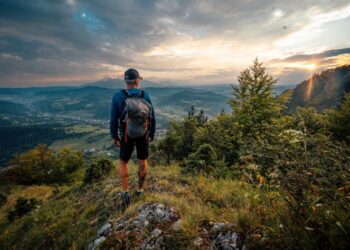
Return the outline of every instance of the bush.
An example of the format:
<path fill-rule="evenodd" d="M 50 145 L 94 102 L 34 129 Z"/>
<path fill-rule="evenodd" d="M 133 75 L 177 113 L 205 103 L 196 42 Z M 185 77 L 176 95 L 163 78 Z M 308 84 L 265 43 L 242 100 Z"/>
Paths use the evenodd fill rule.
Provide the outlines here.
<path fill-rule="evenodd" d="M 1 193 L 0 194 L 0 206 L 1 206 L 6 203 L 7 199 L 7 196 Z"/>
<path fill-rule="evenodd" d="M 345 141 L 350 144 L 350 92 L 346 94 L 345 93 L 344 99 L 342 103 L 339 108 L 340 109 L 331 109 L 326 112 L 327 118 L 327 126 L 332 133 L 335 138 L 339 140 Z"/>
<path fill-rule="evenodd" d="M 63 183 L 70 182 L 70 174 L 79 168 L 83 166 L 84 162 L 81 152 L 74 152 L 64 148 L 57 151 L 50 150 L 47 145 L 38 145 L 38 146 L 22 154 L 16 155 L 12 160 L 12 166 L 1 171 L 0 176 L 0 183 L 22 184 L 26 185 L 37 184 L 42 184 Z"/>
<path fill-rule="evenodd" d="M 202 144 L 195 153 L 190 154 L 187 159 L 183 162 L 182 167 L 182 172 L 186 173 L 190 173 L 194 174 L 200 172 L 206 173 L 210 173 L 212 172 L 217 168 L 221 168 L 225 166 L 225 165 L 222 161 L 218 161 L 216 153 L 214 149 L 211 145 L 207 144 Z"/>
<path fill-rule="evenodd" d="M 106 176 L 112 171 L 113 167 L 112 161 L 107 159 L 100 159 L 98 160 L 91 163 L 91 164 L 86 170 L 84 181 L 86 183 L 92 183 L 100 180 L 104 177 Z"/>
<path fill-rule="evenodd" d="M 239 143 L 238 145 L 240 134 L 237 130 L 236 125 L 233 120 L 231 116 L 227 114 L 222 114 L 217 117 L 209 121 L 203 126 L 198 129 L 195 136 L 194 145 L 195 148 L 199 148 L 202 144 L 208 144 L 212 146 L 215 151 L 217 158 L 224 161 L 229 166 L 233 165 L 238 159 L 239 155 Z"/>
<path fill-rule="evenodd" d="M 16 202 L 15 209 L 9 211 L 7 217 L 9 222 L 12 223 L 16 218 L 21 217 L 31 211 L 36 205 L 38 203 L 36 199 L 33 198 L 28 200 L 28 199 L 21 197 L 19 197 Z"/>

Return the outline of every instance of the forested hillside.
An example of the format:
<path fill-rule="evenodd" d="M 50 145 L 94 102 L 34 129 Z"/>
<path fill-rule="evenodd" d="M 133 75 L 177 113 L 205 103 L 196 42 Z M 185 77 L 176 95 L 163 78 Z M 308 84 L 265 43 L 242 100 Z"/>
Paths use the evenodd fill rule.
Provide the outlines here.
<path fill-rule="evenodd" d="M 313 107 L 320 111 L 324 110 L 328 108 L 335 107 L 340 104 L 344 97 L 344 94 L 350 91 L 350 65 L 345 65 L 336 68 L 327 70 L 322 72 L 318 74 L 315 74 L 310 78 L 304 81 L 295 87 L 292 91 L 291 98 L 287 105 L 289 113 L 296 110 L 298 106 L 305 107 Z"/>

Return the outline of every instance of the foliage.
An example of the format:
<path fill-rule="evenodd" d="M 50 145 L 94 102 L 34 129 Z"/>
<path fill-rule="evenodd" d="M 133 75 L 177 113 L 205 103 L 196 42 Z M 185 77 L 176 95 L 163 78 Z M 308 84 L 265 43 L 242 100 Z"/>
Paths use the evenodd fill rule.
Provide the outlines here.
<path fill-rule="evenodd" d="M 37 200 L 33 198 L 28 200 L 28 199 L 21 197 L 19 197 L 16 202 L 14 210 L 10 210 L 8 213 L 7 217 L 9 222 L 12 223 L 16 218 L 21 217 L 29 212 L 33 209 L 34 209 L 37 203 Z"/>
<path fill-rule="evenodd" d="M 0 173 L 0 181 L 3 183 L 13 183 L 29 185 L 32 184 L 55 183 L 62 183 L 70 181 L 70 175 L 79 168 L 83 167 L 83 158 L 81 152 L 74 152 L 64 148 L 57 151 L 50 150 L 47 145 L 39 144 L 38 146 L 22 154 L 16 154 L 11 161 L 13 165 L 11 167 L 7 168 Z"/>
<path fill-rule="evenodd" d="M 346 141 L 350 144 L 350 92 L 345 95 L 343 102 L 338 110 L 334 109 L 329 110 L 327 111 L 328 121 L 327 126 L 328 124 L 329 129 L 333 134 L 336 139 Z"/>
<path fill-rule="evenodd" d="M 52 124 L 54 125 L 47 124 L 47 125 L 18 126 L 1 127 L 0 134 L 0 166 L 8 164 L 11 159 L 16 153 L 28 151 L 40 143 L 49 145 L 55 141 L 62 139 L 82 136 L 85 133 L 80 133 L 76 132 L 72 133 L 68 133 L 61 125 Z"/>
<path fill-rule="evenodd" d="M 170 124 L 166 134 L 164 138 L 159 142 L 158 147 L 161 152 L 165 153 L 166 157 L 166 162 L 169 164 L 171 160 L 182 160 L 194 151 L 193 145 L 195 139 L 195 135 L 199 127 L 203 126 L 206 122 L 207 118 L 206 119 L 204 113 L 200 111 L 198 115 L 195 114 L 195 109 L 193 107 L 186 118 L 179 122 L 172 121 Z"/>
<path fill-rule="evenodd" d="M 6 203 L 7 200 L 7 196 L 5 194 L 1 193 L 0 194 L 0 207 L 5 203 Z"/>
<path fill-rule="evenodd" d="M 268 74 L 260 62 L 256 59 L 251 67 L 242 71 L 238 77 L 239 86 L 232 86 L 232 94 L 234 98 L 230 99 L 229 102 L 233 110 L 233 118 L 238 124 L 240 129 L 243 133 L 244 136 L 263 132 L 264 127 L 272 123 L 273 119 L 280 116 L 284 101 L 279 98 L 273 97 L 272 89 L 276 82 L 271 75 Z"/>
<path fill-rule="evenodd" d="M 224 162 L 218 161 L 216 153 L 214 149 L 211 145 L 207 144 L 202 144 L 198 149 L 196 152 L 190 154 L 187 158 L 182 164 L 183 172 L 197 174 L 201 172 L 205 173 L 209 173 L 214 171 L 216 169 L 224 166 Z"/>
<path fill-rule="evenodd" d="M 235 123 L 230 115 L 223 113 L 215 118 L 209 121 L 201 127 L 199 127 L 195 136 L 194 144 L 194 148 L 198 148 L 204 144 L 209 144 L 214 149 L 218 159 L 223 161 L 229 166 L 233 165 L 239 157 L 239 143 L 241 135 L 237 129 L 237 123 Z"/>
<path fill-rule="evenodd" d="M 181 132 L 179 127 L 176 123 L 172 122 L 169 127 L 163 140 L 160 141 L 158 145 L 158 149 L 166 155 L 166 164 L 170 164 L 171 159 L 176 159 L 178 154 L 178 150 L 180 147 L 182 138 L 181 138 L 177 132 Z"/>
<path fill-rule="evenodd" d="M 262 64 L 255 60 L 251 67 L 241 72 L 238 78 L 239 86 L 233 86 L 233 97 L 229 102 L 233 110 L 231 115 L 223 113 L 203 124 L 194 123 L 189 131 L 193 133 L 188 144 L 183 140 L 174 139 L 184 137 L 183 122 L 195 116 L 193 111 L 189 111 L 189 116 L 182 122 L 173 122 L 167 134 L 166 140 L 173 143 L 174 148 L 169 148 L 168 154 L 176 155 L 182 169 L 182 173 L 189 173 L 193 174 L 208 173 L 213 177 L 238 178 L 246 183 L 263 188 L 277 191 L 285 198 L 286 208 L 281 214 L 281 220 L 285 233 L 296 236 L 280 238 L 279 246 L 288 246 L 292 244 L 297 248 L 312 248 L 316 247 L 335 248 L 344 248 L 348 245 L 350 204 L 348 195 L 349 187 L 349 181 L 350 149 L 349 145 L 350 117 L 350 94 L 346 94 L 342 104 L 336 109 L 329 110 L 324 113 L 319 113 L 313 108 L 299 108 L 292 114 L 284 114 L 284 104 L 289 97 L 288 92 L 278 97 L 273 97 L 272 87 L 276 82 L 266 71 Z M 277 238 L 276 232 L 270 232 L 270 237 Z M 179 147 L 187 147 L 185 152 L 178 151 Z"/>
<path fill-rule="evenodd" d="M 195 118 L 197 121 L 199 125 L 203 125 L 204 124 L 208 121 L 208 117 L 207 117 L 202 109 L 197 113 L 199 114 L 196 114 L 196 110 L 194 105 L 191 105 L 190 111 L 188 113 L 188 118 Z"/>
<path fill-rule="evenodd" d="M 112 171 L 113 167 L 113 162 L 108 159 L 98 159 L 91 163 L 89 167 L 86 170 L 84 181 L 86 183 L 93 183 L 100 180 L 104 177 L 105 177 Z"/>

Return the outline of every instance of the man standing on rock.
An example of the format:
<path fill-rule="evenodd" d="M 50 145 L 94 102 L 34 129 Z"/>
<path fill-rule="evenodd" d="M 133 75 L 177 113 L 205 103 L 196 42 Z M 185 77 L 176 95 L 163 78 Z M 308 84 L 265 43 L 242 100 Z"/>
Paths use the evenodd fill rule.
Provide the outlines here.
<path fill-rule="evenodd" d="M 156 125 L 155 114 L 151 99 L 147 92 L 139 88 L 139 84 L 142 79 L 137 70 L 131 68 L 124 72 L 124 79 L 126 83 L 126 89 L 121 90 L 114 94 L 111 107 L 110 131 L 113 142 L 116 147 L 120 147 L 120 153 L 119 158 L 118 171 L 123 191 L 122 196 L 125 205 L 130 205 L 130 196 L 128 190 L 128 161 L 130 160 L 135 144 L 136 146 L 137 156 L 139 164 L 138 179 L 138 189 L 135 194 L 139 197 L 143 192 L 143 185 L 145 181 L 147 170 L 147 160 L 149 153 L 149 142 L 154 140 Z"/>

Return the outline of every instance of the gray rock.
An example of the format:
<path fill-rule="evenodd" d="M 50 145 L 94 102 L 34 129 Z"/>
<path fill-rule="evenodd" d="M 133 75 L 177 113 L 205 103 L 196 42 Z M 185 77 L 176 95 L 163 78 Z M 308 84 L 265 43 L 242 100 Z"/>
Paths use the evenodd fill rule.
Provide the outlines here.
<path fill-rule="evenodd" d="M 158 203 L 152 204 L 146 203 L 138 209 L 138 215 L 136 219 L 134 220 L 135 224 L 143 223 L 146 219 L 150 222 L 169 222 L 177 220 L 179 218 L 175 211 L 172 208 L 166 207 L 162 204 Z"/>
<path fill-rule="evenodd" d="M 180 231 L 182 228 L 182 220 L 180 219 L 178 220 L 174 223 L 173 223 L 172 227 L 171 225 L 172 230 L 176 231 Z"/>
<path fill-rule="evenodd" d="M 142 250 L 148 250 L 163 249 L 162 245 L 164 245 L 164 240 L 163 236 L 162 236 L 158 238 L 150 237 L 146 238 L 140 248 Z"/>
<path fill-rule="evenodd" d="M 88 246 L 88 250 L 94 250 L 104 241 L 105 241 L 106 238 L 103 236 L 101 237 L 100 237 L 96 239 L 95 240 L 95 241 Z"/>
<path fill-rule="evenodd" d="M 162 204 L 158 203 L 147 203 L 138 208 L 137 213 L 134 217 L 130 218 L 123 216 L 113 223 L 108 222 L 99 229 L 97 233 L 97 238 L 94 242 L 89 245 L 89 250 L 94 250 L 98 245 L 102 243 L 105 238 L 112 233 L 113 229 L 117 232 L 121 232 L 121 233 L 126 235 L 135 233 L 139 235 L 143 241 L 140 247 L 142 249 L 159 249 L 163 247 L 167 238 L 167 234 L 155 226 L 165 223 L 170 226 L 173 222 L 174 227 L 181 227 L 181 222 L 174 222 L 178 221 L 179 217 L 175 210 Z M 148 233 L 149 229 L 153 229 L 151 234 Z"/>
<path fill-rule="evenodd" d="M 150 236 L 145 239 L 142 244 L 141 247 L 142 250 L 159 249 L 163 248 L 161 247 L 164 242 L 164 237 L 160 235 L 162 235 L 162 230 L 155 228 L 152 232 Z"/>
<path fill-rule="evenodd" d="M 233 224 L 225 223 L 215 223 L 211 228 L 209 231 L 209 235 L 210 245 L 211 249 L 215 249 L 234 250 L 242 249 L 243 245 L 243 238 L 241 234 L 234 231 L 234 227 L 235 228 Z"/>
<path fill-rule="evenodd" d="M 108 236 L 112 231 L 112 224 L 108 222 L 102 226 L 98 231 L 97 233 L 97 237 L 104 236 Z"/>
<path fill-rule="evenodd" d="M 212 227 L 212 232 L 215 233 L 219 232 L 224 228 L 226 227 L 226 224 L 224 223 L 215 223 Z"/>
<path fill-rule="evenodd" d="M 151 234 L 152 236 L 156 238 L 160 236 L 162 232 L 162 230 L 161 230 L 157 228 L 153 230 Z"/>
<path fill-rule="evenodd" d="M 203 238 L 199 237 L 195 239 L 194 242 L 194 246 L 199 247 L 201 247 L 203 244 Z"/>

